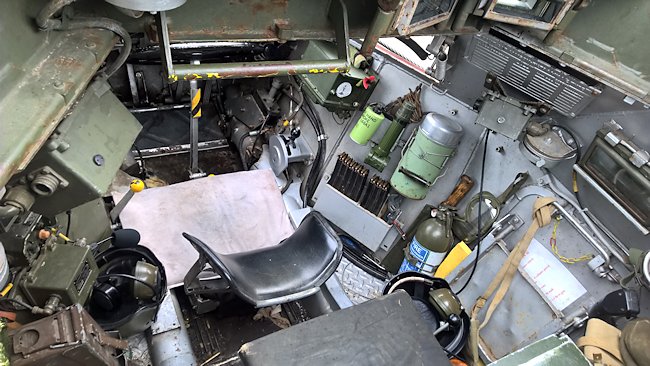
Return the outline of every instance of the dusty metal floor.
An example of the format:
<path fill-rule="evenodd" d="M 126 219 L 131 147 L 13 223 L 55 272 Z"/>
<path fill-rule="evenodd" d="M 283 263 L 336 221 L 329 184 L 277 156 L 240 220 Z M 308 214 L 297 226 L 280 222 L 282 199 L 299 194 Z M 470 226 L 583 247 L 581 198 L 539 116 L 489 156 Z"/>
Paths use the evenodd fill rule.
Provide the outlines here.
<path fill-rule="evenodd" d="M 155 176 L 167 184 L 176 184 L 188 180 L 189 175 L 188 170 L 190 161 L 189 153 L 176 154 L 158 157 L 145 158 L 145 167 L 150 176 Z M 199 167 L 205 174 L 221 174 L 230 173 L 243 170 L 240 159 L 237 154 L 227 148 L 201 151 L 199 155 Z"/>
<path fill-rule="evenodd" d="M 239 365 L 237 354 L 243 344 L 280 330 L 278 326 L 266 318 L 258 320 L 252 319 L 258 310 L 242 300 L 235 298 L 221 305 L 218 310 L 202 315 L 198 315 L 192 311 L 188 299 L 184 296 L 179 296 L 179 302 L 183 311 L 183 315 L 188 325 L 188 331 L 195 357 L 198 365 Z"/>

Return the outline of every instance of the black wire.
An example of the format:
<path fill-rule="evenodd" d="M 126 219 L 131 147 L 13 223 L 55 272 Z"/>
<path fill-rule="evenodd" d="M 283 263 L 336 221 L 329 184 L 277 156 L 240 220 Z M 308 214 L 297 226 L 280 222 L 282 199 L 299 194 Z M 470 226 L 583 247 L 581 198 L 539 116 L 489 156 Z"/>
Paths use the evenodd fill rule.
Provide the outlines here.
<path fill-rule="evenodd" d="M 155 297 L 156 296 L 158 295 L 158 292 L 154 286 L 148 283 L 143 280 L 131 275 L 119 273 L 112 273 L 103 275 L 97 277 L 97 280 L 112 278 L 117 277 L 126 278 L 140 283 L 148 287 L 153 291 Z"/>
<path fill-rule="evenodd" d="M 340 126 L 344 125 L 347 121 L 348 119 L 346 118 L 339 121 L 336 116 L 334 112 L 331 112 L 332 116 L 332 118 L 336 124 Z"/>
<path fill-rule="evenodd" d="M 359 253 L 354 249 L 345 244 L 344 243 L 343 250 L 343 256 L 347 259 L 353 264 L 363 270 L 363 271 L 376 278 L 383 281 L 387 280 L 389 278 L 389 274 L 387 270 L 381 267 L 377 264 L 365 258 Z"/>
<path fill-rule="evenodd" d="M 67 210 L 66 212 L 67 216 L 67 223 L 66 234 L 64 234 L 68 237 L 70 236 L 71 220 L 71 210 Z"/>
<path fill-rule="evenodd" d="M 487 130 L 485 135 L 483 153 L 481 167 L 481 172 L 479 188 L 478 205 L 477 235 L 476 244 L 476 254 L 472 268 L 467 280 L 460 290 L 455 293 L 460 294 L 469 284 L 476 270 L 479 258 L 480 252 L 480 245 L 483 239 L 481 235 L 481 225 L 482 217 L 481 208 L 483 204 L 483 190 L 485 171 L 485 166 L 487 150 L 488 138 L 491 131 Z"/>
<path fill-rule="evenodd" d="M 324 161 L 326 150 L 326 144 L 325 139 L 320 138 L 324 135 L 324 130 L 321 119 L 315 111 L 310 100 L 305 98 L 301 108 L 312 125 L 319 140 L 318 143 L 318 148 L 315 160 L 310 170 L 305 183 L 305 187 L 303 199 L 303 205 L 306 206 L 311 199 L 318 185 L 318 174 Z"/>
<path fill-rule="evenodd" d="M 8 302 L 19 305 L 27 310 L 30 310 L 34 307 L 20 300 L 12 298 L 4 297 L 0 297 L 0 302 Z"/>

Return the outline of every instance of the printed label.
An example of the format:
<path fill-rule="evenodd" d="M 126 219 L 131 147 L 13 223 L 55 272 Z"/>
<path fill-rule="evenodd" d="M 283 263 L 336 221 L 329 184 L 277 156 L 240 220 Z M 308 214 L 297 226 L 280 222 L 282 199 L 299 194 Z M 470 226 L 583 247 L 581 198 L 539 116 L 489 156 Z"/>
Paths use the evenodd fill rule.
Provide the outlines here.
<path fill-rule="evenodd" d="M 446 255 L 446 252 L 440 253 L 428 250 L 419 243 L 415 237 L 414 237 L 409 246 L 409 254 L 418 262 L 415 265 L 411 263 L 405 258 L 398 272 L 415 271 L 428 274 L 433 274 L 436 268 L 442 262 Z"/>

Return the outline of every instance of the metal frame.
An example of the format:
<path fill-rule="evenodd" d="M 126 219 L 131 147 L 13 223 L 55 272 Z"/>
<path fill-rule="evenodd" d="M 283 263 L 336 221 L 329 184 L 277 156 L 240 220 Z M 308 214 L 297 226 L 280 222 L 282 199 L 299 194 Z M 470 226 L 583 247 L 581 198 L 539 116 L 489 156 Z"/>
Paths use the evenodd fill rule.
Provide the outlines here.
<path fill-rule="evenodd" d="M 418 22 L 413 24 L 411 22 L 420 0 L 406 0 L 402 6 L 398 17 L 393 28 L 397 30 L 400 35 L 407 35 L 412 33 L 429 27 L 449 19 L 451 15 L 454 11 L 459 1 L 455 0 L 448 12 L 444 12 L 440 14 Z"/>
<path fill-rule="evenodd" d="M 498 0 L 492 0 L 488 7 L 485 11 L 484 18 L 501 22 L 548 31 L 553 29 L 565 16 L 574 4 L 575 0 L 564 0 L 564 4 L 560 10 L 556 14 L 550 22 L 546 22 L 523 18 L 523 17 L 509 15 L 499 12 L 493 11 L 498 4 Z"/>
<path fill-rule="evenodd" d="M 634 216 L 616 199 L 610 195 L 609 191 L 604 188 L 589 174 L 578 165 L 574 165 L 573 170 L 591 186 L 597 190 L 607 201 L 640 231 L 644 235 L 650 234 L 650 230 L 646 227 Z"/>
<path fill-rule="evenodd" d="M 338 59 L 332 60 L 301 60 L 267 61 L 236 63 L 229 63 L 177 65 L 173 64 L 167 18 L 165 12 L 159 12 L 156 16 L 158 37 L 161 44 L 160 48 L 163 67 L 169 82 L 175 82 L 180 80 L 250 78 L 280 76 L 302 74 L 345 73 L 349 71 L 351 63 L 350 59 L 348 15 L 346 7 L 342 0 L 335 0 L 330 3 L 329 17 L 335 29 L 338 55 Z"/>

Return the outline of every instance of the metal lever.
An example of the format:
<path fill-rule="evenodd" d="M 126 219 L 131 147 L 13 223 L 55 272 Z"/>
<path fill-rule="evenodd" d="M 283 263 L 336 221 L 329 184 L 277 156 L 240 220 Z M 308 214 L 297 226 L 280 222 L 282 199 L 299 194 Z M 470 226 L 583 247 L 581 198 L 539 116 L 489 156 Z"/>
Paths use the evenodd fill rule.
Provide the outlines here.
<path fill-rule="evenodd" d="M 125 195 L 116 205 L 110 212 L 110 217 L 112 222 L 115 222 L 127 204 L 132 198 L 136 193 L 140 192 L 145 189 L 145 185 L 143 181 L 139 179 L 135 179 L 131 181 L 129 187 L 129 191 Z"/>

